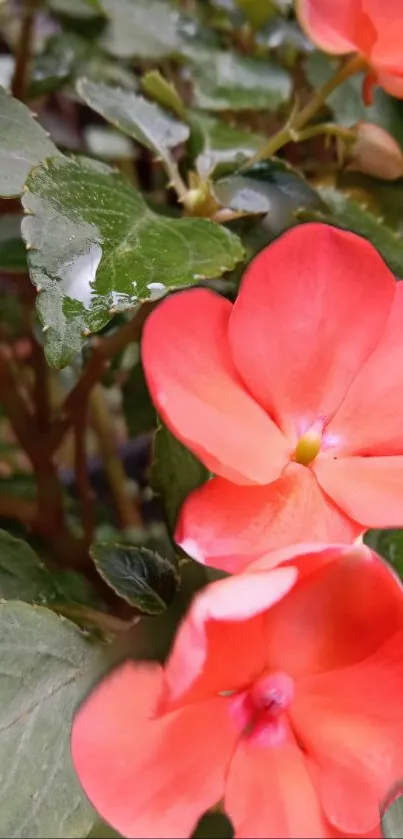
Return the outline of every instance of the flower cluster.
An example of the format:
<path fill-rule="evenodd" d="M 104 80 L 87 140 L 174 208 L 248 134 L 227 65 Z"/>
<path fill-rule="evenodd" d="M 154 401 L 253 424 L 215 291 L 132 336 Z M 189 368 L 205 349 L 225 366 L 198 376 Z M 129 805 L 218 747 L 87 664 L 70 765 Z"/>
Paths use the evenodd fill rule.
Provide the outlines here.
<path fill-rule="evenodd" d="M 353 234 L 315 223 L 292 229 L 256 257 L 247 270 L 235 305 L 210 291 L 198 288 L 166 298 L 148 319 L 143 334 L 143 360 L 151 394 L 165 423 L 215 474 L 183 504 L 176 541 L 196 559 L 233 574 L 208 586 L 196 597 L 178 631 L 167 665 L 125 662 L 96 688 L 76 715 L 72 737 L 73 760 L 84 789 L 103 817 L 127 837 L 188 837 L 204 812 L 219 803 L 231 820 L 237 837 L 302 837 L 379 836 L 380 809 L 389 791 L 403 775 L 403 590 L 390 568 L 357 538 L 369 527 L 403 526 L 403 290 L 371 245 Z"/>

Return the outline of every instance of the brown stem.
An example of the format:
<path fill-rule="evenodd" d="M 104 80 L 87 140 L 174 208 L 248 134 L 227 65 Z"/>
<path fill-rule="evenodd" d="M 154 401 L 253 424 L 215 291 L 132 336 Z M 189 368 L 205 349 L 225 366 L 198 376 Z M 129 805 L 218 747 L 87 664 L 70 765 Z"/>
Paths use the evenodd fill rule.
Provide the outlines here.
<path fill-rule="evenodd" d="M 85 543 L 88 549 L 92 541 L 95 523 L 94 516 L 94 495 L 89 478 L 87 466 L 86 434 L 87 428 L 87 403 L 84 403 L 82 410 L 77 415 L 74 427 L 75 455 L 75 472 L 77 489 L 81 506 L 83 528 Z"/>
<path fill-rule="evenodd" d="M 16 59 L 14 72 L 11 85 L 11 91 L 14 96 L 22 101 L 25 101 L 29 82 L 29 66 L 32 50 L 32 40 L 37 4 L 37 0 L 24 0 L 20 33 L 16 54 Z"/>
<path fill-rule="evenodd" d="M 35 523 L 37 519 L 37 506 L 36 502 L 16 496 L 7 495 L 0 491 L 0 518 L 4 519 L 9 518 L 18 521 L 28 529 L 34 529 Z"/>
<path fill-rule="evenodd" d="M 140 512 L 134 501 L 129 495 L 127 489 L 127 478 L 121 461 L 117 453 L 115 437 L 113 425 L 101 385 L 97 384 L 93 389 L 90 398 L 91 423 L 97 436 L 99 448 L 104 464 L 120 525 L 123 529 L 142 526 L 142 520 Z"/>
<path fill-rule="evenodd" d="M 35 408 L 36 420 L 37 427 L 40 433 L 45 434 L 48 432 L 51 420 L 51 412 L 49 394 L 49 373 L 43 349 L 33 336 L 31 337 L 32 347 L 30 361 L 34 374 L 33 400 Z"/>
<path fill-rule="evenodd" d="M 48 442 L 50 451 L 55 451 L 61 443 L 66 433 L 73 424 L 77 413 L 84 402 L 88 400 L 90 392 L 96 383 L 101 379 L 107 368 L 111 359 L 120 352 L 131 342 L 138 340 L 144 321 L 154 303 L 144 303 L 136 312 L 133 317 L 113 333 L 103 338 L 95 339 L 93 352 L 88 364 L 77 383 L 67 397 L 61 408 L 59 416 L 55 421 L 50 433 Z"/>

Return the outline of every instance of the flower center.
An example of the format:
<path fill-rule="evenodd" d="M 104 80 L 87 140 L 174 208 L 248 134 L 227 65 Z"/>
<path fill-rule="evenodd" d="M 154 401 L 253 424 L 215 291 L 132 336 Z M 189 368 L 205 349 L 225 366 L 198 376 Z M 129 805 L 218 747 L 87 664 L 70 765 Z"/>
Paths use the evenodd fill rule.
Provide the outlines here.
<path fill-rule="evenodd" d="M 287 710 L 293 700 L 295 691 L 293 679 L 285 673 L 279 672 L 266 673 L 259 677 L 252 686 L 249 694 L 252 705 L 256 711 L 264 711 L 272 718 L 277 717 Z"/>
<path fill-rule="evenodd" d="M 322 441 L 323 423 L 321 420 L 316 420 L 313 424 L 300 438 L 294 451 L 293 460 L 299 464 L 308 466 L 313 462 L 319 453 Z"/>

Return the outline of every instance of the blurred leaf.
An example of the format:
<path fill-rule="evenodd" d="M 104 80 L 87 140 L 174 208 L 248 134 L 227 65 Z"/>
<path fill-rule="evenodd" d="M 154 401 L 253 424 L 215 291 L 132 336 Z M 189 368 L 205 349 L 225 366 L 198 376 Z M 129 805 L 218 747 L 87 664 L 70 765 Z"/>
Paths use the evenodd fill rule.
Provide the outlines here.
<path fill-rule="evenodd" d="M 33 603 L 43 604 L 62 603 L 76 603 L 99 606 L 99 600 L 89 582 L 78 573 L 71 571 L 49 571 L 39 559 L 28 543 L 11 535 L 6 531 L 0 529 L 0 599 L 12 600 L 17 599 Z"/>
<path fill-rule="evenodd" d="M 269 18 L 275 10 L 272 0 L 236 0 L 237 5 L 241 8 L 244 14 L 247 19 L 255 29 L 259 29 Z"/>
<path fill-rule="evenodd" d="M 403 277 L 403 240 L 400 235 L 387 226 L 382 219 L 378 218 L 354 200 L 341 192 L 331 187 L 322 187 L 318 189 L 318 193 L 327 206 L 327 210 L 304 210 L 297 215 L 304 220 L 317 220 L 349 230 L 366 238 L 377 248 L 390 268 L 397 277 Z"/>
<path fill-rule="evenodd" d="M 173 533 L 181 506 L 189 493 L 204 483 L 209 476 L 207 469 L 182 443 L 177 440 L 165 426 L 160 425 L 155 435 L 154 442 L 151 481 L 154 490 L 162 496 L 169 527 Z"/>
<path fill-rule="evenodd" d="M 156 553 L 146 548 L 126 545 L 109 543 L 103 544 L 92 544 L 91 555 L 100 574 L 118 595 L 134 606 L 149 614 L 159 614 L 169 605 L 175 595 L 179 582 L 177 570 L 173 564 Z"/>
<path fill-rule="evenodd" d="M 234 267 L 243 257 L 243 248 L 239 239 L 227 230 L 206 219 L 187 218 L 179 219 L 165 217 L 150 210 L 140 193 L 133 189 L 121 176 L 104 164 L 86 159 L 69 160 L 65 158 L 57 158 L 34 170 L 29 179 L 23 201 L 25 210 L 30 213 L 23 221 L 23 237 L 30 250 L 29 263 L 32 280 L 40 292 L 37 303 L 38 311 L 46 332 L 46 352 L 49 363 L 58 367 L 66 366 L 80 349 L 88 332 L 97 331 L 107 324 L 116 311 L 131 308 L 141 301 L 153 299 L 171 289 L 183 287 L 203 279 L 217 277 Z"/>
<path fill-rule="evenodd" d="M 291 78 L 286 70 L 267 61 L 237 55 L 229 51 L 210 50 L 206 49 L 195 51 L 189 48 L 184 52 L 193 65 L 191 72 L 194 88 L 194 105 L 203 110 L 219 111 L 224 110 L 263 110 L 274 111 L 289 101 L 292 89 Z"/>
<path fill-rule="evenodd" d="M 403 579 L 403 530 L 374 530 L 368 530 L 364 537 L 364 541 L 368 545 L 390 563 L 394 568 L 400 577 Z"/>
<path fill-rule="evenodd" d="M 97 820 L 92 829 L 88 835 L 87 839 L 120 839 L 121 835 L 115 831 L 105 822 Z"/>
<path fill-rule="evenodd" d="M 95 814 L 82 791 L 71 762 L 69 741 L 72 716 L 83 693 L 83 676 L 89 672 L 95 659 L 96 650 L 75 625 L 42 608 L 18 602 L 0 603 L 0 757 L 2 782 L 0 792 L 0 832 L 2 836 L 15 836 L 24 839 L 44 839 L 86 836 L 95 820 Z"/>
<path fill-rule="evenodd" d="M 142 77 L 141 82 L 142 87 L 145 93 L 163 107 L 171 109 L 177 116 L 186 121 L 186 109 L 174 85 L 165 79 L 158 70 L 151 70 Z"/>
<path fill-rule="evenodd" d="M 0 55 L 0 87 L 4 88 L 8 92 L 10 91 L 11 85 L 15 64 L 15 58 L 11 55 Z"/>
<path fill-rule="evenodd" d="M 24 273 L 27 271 L 27 258 L 24 244 L 21 237 L 21 220 L 20 216 L 13 214 L 7 214 L 0 217 L 0 270 L 9 272 Z"/>
<path fill-rule="evenodd" d="M 244 172 L 217 181 L 214 186 L 215 193 L 222 204 L 235 210 L 265 213 L 264 217 L 249 230 L 244 232 L 245 242 L 253 252 L 259 250 L 275 237 L 295 223 L 295 213 L 303 207 L 313 211 L 327 208 L 319 196 L 300 173 L 283 160 L 274 158 L 259 163 Z M 248 225 L 248 219 L 241 220 L 240 225 Z"/>
<path fill-rule="evenodd" d="M 79 18 L 88 18 L 96 16 L 102 13 L 102 10 L 98 0 L 47 0 L 52 11 L 61 14 Z"/>
<path fill-rule="evenodd" d="M 27 177 L 31 169 L 47 157 L 58 155 L 58 151 L 42 127 L 36 122 L 32 113 L 26 106 L 6 93 L 3 88 L 0 88 L 0 196 L 7 198 L 19 196 L 24 186 Z"/>
<path fill-rule="evenodd" d="M 218 168 L 221 172 L 241 165 L 244 161 L 252 156 L 265 142 L 266 137 L 235 128 L 216 118 L 205 114 L 192 112 L 190 118 L 192 133 L 191 150 L 196 157 L 196 169 L 203 179 L 215 173 Z"/>
<path fill-rule="evenodd" d="M 399 143 L 403 145 L 403 103 L 387 94 L 379 87 L 375 88 L 373 104 L 368 107 L 363 103 L 362 90 L 364 74 L 357 74 L 338 87 L 327 99 L 327 104 L 332 110 L 336 120 L 339 124 L 349 126 L 360 120 L 368 122 L 373 122 L 381 126 L 394 136 Z M 307 58 L 306 67 L 307 76 L 310 83 L 314 88 L 318 87 L 328 81 L 335 71 L 338 61 L 320 52 L 314 52 Z"/>
<path fill-rule="evenodd" d="M 190 134 L 188 126 L 178 121 L 154 103 L 149 102 L 141 96 L 134 93 L 98 84 L 82 78 L 77 85 L 78 93 L 90 107 L 122 131 L 132 137 L 138 142 L 149 149 L 158 157 L 165 158 L 169 149 L 186 141 Z"/>
<path fill-rule="evenodd" d="M 180 50 L 181 42 L 178 32 L 179 14 L 163 0 L 98 0 L 109 21 L 108 29 L 103 40 L 105 48 L 113 55 L 122 58 L 140 57 L 149 60 L 162 58 Z"/>
<path fill-rule="evenodd" d="M 386 807 L 381 815 L 381 831 L 384 839 L 400 839 L 403 835 L 403 786 L 401 782 L 389 797 L 393 802 Z"/>
<path fill-rule="evenodd" d="M 155 410 L 150 398 L 141 362 L 140 361 L 130 370 L 130 376 L 123 386 L 122 390 L 123 400 L 123 409 L 127 427 L 131 437 L 135 437 L 144 432 L 155 429 L 157 420 Z"/>
<path fill-rule="evenodd" d="M 133 158 L 133 145 L 130 139 L 119 131 L 107 126 L 102 126 L 95 125 L 91 126 L 87 126 L 84 131 L 86 147 L 89 153 L 95 157 L 109 161 L 127 160 Z"/>

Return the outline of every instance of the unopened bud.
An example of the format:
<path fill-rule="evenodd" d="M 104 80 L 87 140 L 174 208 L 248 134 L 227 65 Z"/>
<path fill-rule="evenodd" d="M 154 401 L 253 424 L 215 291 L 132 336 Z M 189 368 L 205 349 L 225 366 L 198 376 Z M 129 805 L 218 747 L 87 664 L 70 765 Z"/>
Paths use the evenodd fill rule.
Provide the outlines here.
<path fill-rule="evenodd" d="M 358 123 L 352 130 L 356 133 L 356 140 L 349 149 L 347 169 L 361 172 L 385 180 L 395 180 L 403 175 L 403 153 L 398 143 L 387 131 L 375 124 L 363 122 Z"/>

